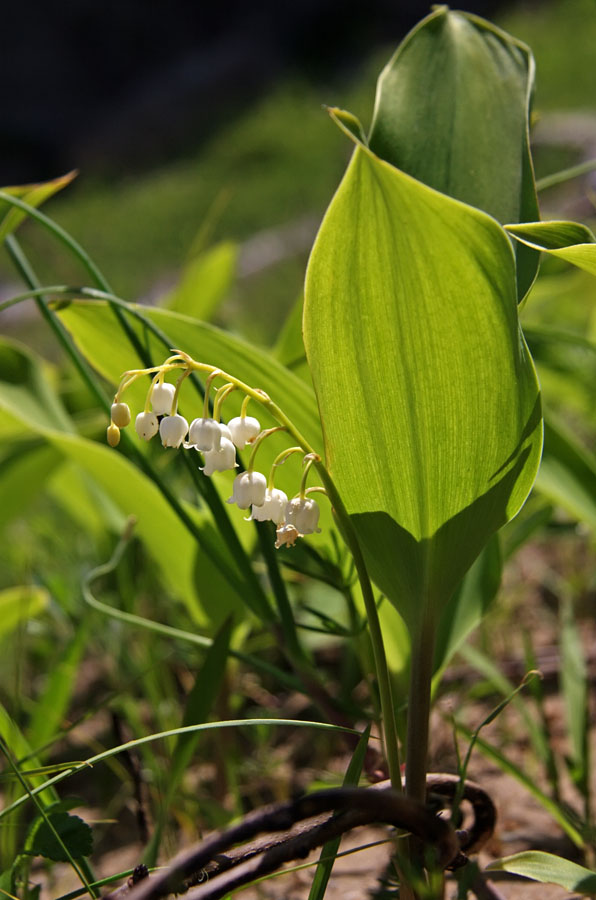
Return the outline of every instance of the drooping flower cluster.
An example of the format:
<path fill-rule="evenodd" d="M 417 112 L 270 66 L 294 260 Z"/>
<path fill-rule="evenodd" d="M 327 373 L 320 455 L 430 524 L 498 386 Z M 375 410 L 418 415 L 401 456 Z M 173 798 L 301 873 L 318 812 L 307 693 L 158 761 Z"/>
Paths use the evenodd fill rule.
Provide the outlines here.
<path fill-rule="evenodd" d="M 252 389 L 214 367 L 195 362 L 185 353 L 177 352 L 161 366 L 140 370 L 132 370 L 124 374 L 111 408 L 111 421 L 107 431 L 107 442 L 114 447 L 120 442 L 120 430 L 131 422 L 129 406 L 119 398 L 138 377 L 153 375 L 144 410 L 135 418 L 135 431 L 140 438 L 149 441 L 159 432 L 163 446 L 197 451 L 202 455 L 204 463 L 200 470 L 207 476 L 237 468 L 236 452 L 250 446 L 251 452 L 246 470 L 237 475 L 233 483 L 233 495 L 226 501 L 250 512 L 248 520 L 273 522 L 277 527 L 275 547 L 293 546 L 298 537 L 319 532 L 319 507 L 309 494 L 315 491 L 324 492 L 323 488 L 306 488 L 306 477 L 311 465 L 320 458 L 307 446 L 292 447 L 277 456 L 268 477 L 254 470 L 255 454 L 260 444 L 272 433 L 289 429 L 287 422 L 262 431 L 259 419 L 245 414 L 250 399 L 269 405 L 270 410 L 280 412 L 263 392 Z M 196 371 L 209 372 L 205 386 L 203 415 L 188 422 L 178 411 L 178 396 L 181 384 L 187 376 Z M 304 465 L 299 492 L 291 501 L 283 491 L 274 487 L 275 470 L 293 453 L 302 453 Z M 234 389 L 244 390 L 245 395 L 240 415 L 224 423 L 220 420 L 221 406 L 226 396 Z M 217 389 L 212 413 L 209 406 L 209 392 L 212 381 L 221 377 L 227 384 Z M 182 370 L 175 385 L 164 380 L 165 374 Z"/>

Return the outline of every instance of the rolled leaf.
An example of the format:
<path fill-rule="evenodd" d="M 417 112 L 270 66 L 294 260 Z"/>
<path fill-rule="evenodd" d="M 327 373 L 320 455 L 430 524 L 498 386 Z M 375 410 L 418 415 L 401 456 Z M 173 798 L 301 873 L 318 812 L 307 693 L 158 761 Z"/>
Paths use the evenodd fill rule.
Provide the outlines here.
<path fill-rule="evenodd" d="M 375 111 L 369 141 L 370 148 L 379 156 L 428 185 L 487 212 L 502 223 L 532 221 L 539 217 L 529 144 L 528 122 L 534 81 L 534 62 L 530 49 L 484 19 L 440 6 L 419 24 L 403 41 L 379 78 Z M 536 275 L 538 263 L 538 254 L 518 249 L 518 299 L 525 295 Z"/>

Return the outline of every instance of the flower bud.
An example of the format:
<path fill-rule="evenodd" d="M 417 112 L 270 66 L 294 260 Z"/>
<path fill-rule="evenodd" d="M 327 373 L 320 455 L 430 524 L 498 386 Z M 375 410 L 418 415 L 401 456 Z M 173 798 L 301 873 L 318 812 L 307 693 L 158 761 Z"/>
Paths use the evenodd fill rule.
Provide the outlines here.
<path fill-rule="evenodd" d="M 118 426 L 112 422 L 107 429 L 107 442 L 111 447 L 115 447 L 119 444 L 120 440 L 120 430 Z"/>
<path fill-rule="evenodd" d="M 216 471 L 224 471 L 232 469 L 237 466 L 235 455 L 236 451 L 232 442 L 226 438 L 222 436 L 219 450 L 215 450 L 205 451 L 203 455 L 204 457 L 205 465 L 202 469 L 205 475 L 210 476 Z"/>
<path fill-rule="evenodd" d="M 298 497 L 291 500 L 288 504 L 286 511 L 286 524 L 295 526 L 295 527 L 301 535 L 305 535 L 314 533 L 318 533 L 322 530 L 317 527 L 320 511 L 317 503 L 313 500 L 309 498 L 302 498 Z"/>
<path fill-rule="evenodd" d="M 120 428 L 126 427 L 131 422 L 131 414 L 128 405 L 124 402 L 114 402 L 111 407 L 111 421 Z"/>
<path fill-rule="evenodd" d="M 202 452 L 214 450 L 219 450 L 222 436 L 222 432 L 220 424 L 213 419 L 203 418 L 196 418 L 191 423 L 189 431 L 189 443 L 193 445 Z"/>
<path fill-rule="evenodd" d="M 257 507 L 261 507 L 265 501 L 267 480 L 265 476 L 260 473 L 252 471 L 246 471 L 237 476 L 234 481 L 233 488 L 233 495 L 225 502 L 230 503 L 236 503 L 240 509 L 247 509 L 253 504 Z"/>
<path fill-rule="evenodd" d="M 171 416 L 164 416 L 160 423 L 159 430 L 162 443 L 164 447 L 179 447 L 188 432 L 188 424 L 185 418 L 178 414 Z"/>
<path fill-rule="evenodd" d="M 151 404 L 154 412 L 159 415 L 170 415 L 175 392 L 175 386 L 164 381 L 163 383 L 156 383 L 153 387 L 151 394 Z"/>
<path fill-rule="evenodd" d="M 156 414 L 152 412 L 143 412 L 138 414 L 135 420 L 135 429 L 138 436 L 147 441 L 156 435 L 159 429 L 159 422 Z"/>
<path fill-rule="evenodd" d="M 230 420 L 227 427 L 229 428 L 231 435 L 231 439 L 238 449 L 243 450 L 246 444 L 252 442 L 260 432 L 261 427 L 259 422 L 255 417 L 237 417 Z"/>
<path fill-rule="evenodd" d="M 250 519 L 258 521 L 272 521 L 277 525 L 284 523 L 288 497 L 284 492 L 275 488 L 266 491 L 264 502 L 261 506 L 253 505 L 252 507 Z"/>
<path fill-rule="evenodd" d="M 275 547 L 277 550 L 283 546 L 294 546 L 297 539 L 300 535 L 299 531 L 297 530 L 295 526 L 286 524 L 281 524 L 277 527 Z"/>

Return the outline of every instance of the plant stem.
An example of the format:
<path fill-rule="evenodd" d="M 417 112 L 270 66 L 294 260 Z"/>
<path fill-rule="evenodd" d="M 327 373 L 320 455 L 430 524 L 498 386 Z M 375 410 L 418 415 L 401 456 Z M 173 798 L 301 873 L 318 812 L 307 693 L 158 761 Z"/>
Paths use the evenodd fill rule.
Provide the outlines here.
<path fill-rule="evenodd" d="M 411 664 L 406 743 L 406 781 L 405 790 L 406 796 L 415 800 L 424 805 L 426 801 L 426 783 L 429 731 L 435 631 L 431 616 L 425 615 L 413 636 L 411 652 Z M 406 858 L 408 862 L 408 869 L 414 872 L 418 869 L 422 878 L 423 859 L 422 855 L 424 849 L 419 840 L 411 838 L 406 842 Z M 416 892 L 406 881 L 400 884 L 400 897 L 404 900 L 418 900 Z M 427 609 L 429 604 L 423 604 L 423 608 Z"/>
<path fill-rule="evenodd" d="M 431 617 L 425 616 L 413 638 L 411 656 L 411 667 L 406 748 L 406 795 L 422 803 L 426 802 L 426 781 L 432 680 L 435 631 Z"/>

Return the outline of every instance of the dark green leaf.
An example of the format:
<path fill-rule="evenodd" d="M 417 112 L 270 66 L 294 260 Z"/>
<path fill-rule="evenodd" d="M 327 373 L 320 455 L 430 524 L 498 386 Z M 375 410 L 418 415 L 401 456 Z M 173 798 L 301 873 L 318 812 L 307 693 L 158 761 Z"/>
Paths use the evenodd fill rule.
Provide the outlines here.
<path fill-rule="evenodd" d="M 534 61 L 528 48 L 491 24 L 477 17 L 440 6 L 417 26 L 404 40 L 380 76 L 375 111 L 369 140 L 371 148 L 376 154 L 429 186 L 487 212 L 503 224 L 537 220 L 538 211 L 529 145 L 528 120 L 534 77 Z M 537 253 L 518 253 L 518 299 L 525 295 L 535 277 L 538 264 Z"/>
<path fill-rule="evenodd" d="M 75 859 L 90 855 L 93 848 L 93 837 L 91 829 L 80 817 L 71 815 L 65 812 L 49 813 L 48 818 L 53 828 L 70 854 Z M 42 821 L 34 836 L 29 852 L 33 855 L 38 855 L 56 861 L 68 862 L 69 858 L 62 845 L 46 822 Z"/>

